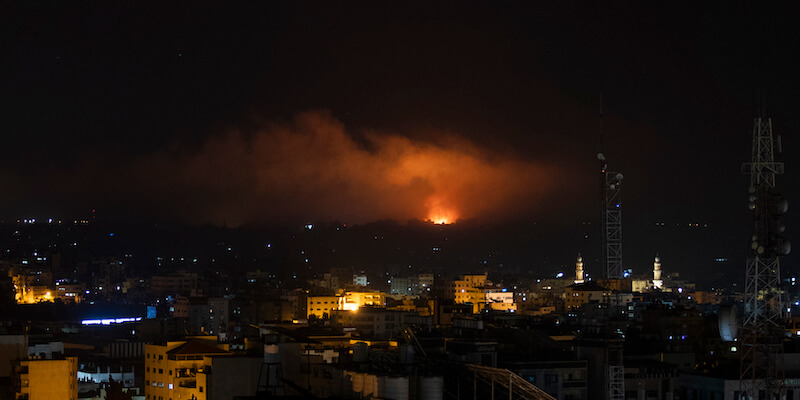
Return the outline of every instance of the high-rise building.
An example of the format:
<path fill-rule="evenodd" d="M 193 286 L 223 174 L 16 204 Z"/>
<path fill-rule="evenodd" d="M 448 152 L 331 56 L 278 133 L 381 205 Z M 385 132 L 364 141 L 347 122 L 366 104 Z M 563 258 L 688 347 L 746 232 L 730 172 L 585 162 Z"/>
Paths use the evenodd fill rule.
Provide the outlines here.
<path fill-rule="evenodd" d="M 251 357 L 238 355 L 228 350 L 226 345 L 218 344 L 214 341 L 194 338 L 184 341 L 168 342 L 162 345 L 145 345 L 145 398 L 149 400 L 187 399 L 206 400 L 232 399 L 237 396 L 253 396 L 257 391 L 260 367 L 263 361 L 262 357 Z"/>
<path fill-rule="evenodd" d="M 77 380 L 78 361 L 76 357 L 65 357 L 53 359 L 41 359 L 37 357 L 18 360 L 14 362 L 14 380 L 16 388 L 15 398 L 29 400 L 50 400 L 54 399 L 77 400 L 78 395 Z"/>

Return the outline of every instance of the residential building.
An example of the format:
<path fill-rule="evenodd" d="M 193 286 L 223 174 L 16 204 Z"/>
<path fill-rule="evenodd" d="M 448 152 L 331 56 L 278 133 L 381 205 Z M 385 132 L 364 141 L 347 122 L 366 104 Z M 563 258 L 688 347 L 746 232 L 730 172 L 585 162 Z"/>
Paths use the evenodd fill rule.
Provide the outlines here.
<path fill-rule="evenodd" d="M 344 295 L 339 297 L 340 302 L 339 307 L 340 310 L 356 310 L 362 307 L 368 306 L 369 307 L 385 307 L 386 303 L 386 294 L 379 291 L 349 291 L 344 293 Z"/>
<path fill-rule="evenodd" d="M 152 277 L 150 285 L 150 292 L 155 295 L 174 294 L 178 294 L 186 296 L 194 296 L 198 295 L 197 285 L 198 279 L 197 273 L 179 272 L 171 275 L 161 276 L 157 275 Z"/>
<path fill-rule="evenodd" d="M 77 378 L 78 361 L 76 356 L 57 359 L 46 359 L 30 358 L 13 361 L 14 369 L 14 380 L 16 387 L 15 399 L 36 400 L 51 400 L 55 399 L 72 400 L 77 400 L 78 395 Z"/>
<path fill-rule="evenodd" d="M 258 385 L 258 375 L 264 357 L 247 357 L 235 354 L 227 349 L 227 345 L 218 344 L 210 340 L 195 338 L 184 341 L 167 342 L 163 345 L 145 345 L 145 396 L 147 400 L 189 399 L 204 400 L 231 400 L 238 396 L 254 396 Z"/>
<path fill-rule="evenodd" d="M 309 295 L 307 298 L 307 318 L 309 318 L 313 315 L 317 318 L 323 318 L 330 317 L 333 310 L 339 310 L 339 296 L 319 296 Z"/>

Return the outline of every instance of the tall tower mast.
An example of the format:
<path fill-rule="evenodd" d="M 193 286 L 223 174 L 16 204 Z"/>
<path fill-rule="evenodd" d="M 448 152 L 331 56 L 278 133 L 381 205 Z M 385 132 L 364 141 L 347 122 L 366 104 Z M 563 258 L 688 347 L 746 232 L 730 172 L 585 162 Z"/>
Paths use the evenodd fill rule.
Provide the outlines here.
<path fill-rule="evenodd" d="M 600 163 L 600 188 L 602 213 L 601 220 L 602 260 L 604 279 L 617 279 L 622 278 L 622 239 L 621 188 L 622 174 L 609 171 L 605 156 L 602 152 L 604 145 L 602 94 L 601 96 L 600 109 L 600 141 L 601 151 L 597 156 Z M 624 340 L 615 333 L 606 332 L 606 355 L 607 359 L 606 372 L 607 382 L 607 400 L 625 400 L 624 361 Z"/>
<path fill-rule="evenodd" d="M 786 310 L 780 285 L 780 256 L 789 254 L 790 244 L 781 237 L 784 230 L 778 218 L 787 208 L 788 204 L 778 196 L 775 190 L 775 175 L 783 173 L 784 165 L 774 160 L 774 150 L 781 151 L 779 137 L 773 141 L 772 119 L 758 117 L 753 123 L 752 162 L 743 164 L 742 172 L 750 175 L 749 199 L 750 208 L 754 213 L 754 228 L 751 245 L 750 255 L 746 262 L 744 319 L 741 330 L 740 390 L 748 400 L 758 399 L 760 391 L 766 392 L 768 398 L 784 398 L 783 338 Z"/>
<path fill-rule="evenodd" d="M 618 172 L 609 171 L 604 154 L 600 152 L 597 157 L 600 162 L 602 209 L 601 229 L 602 233 L 602 258 L 604 274 L 606 279 L 617 279 L 622 278 L 622 221 L 621 186 L 623 175 Z"/>

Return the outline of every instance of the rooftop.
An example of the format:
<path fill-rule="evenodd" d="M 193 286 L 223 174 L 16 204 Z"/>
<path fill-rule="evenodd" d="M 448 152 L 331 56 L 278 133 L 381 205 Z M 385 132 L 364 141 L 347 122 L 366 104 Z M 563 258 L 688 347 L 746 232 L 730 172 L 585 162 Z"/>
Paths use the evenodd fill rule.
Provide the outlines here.
<path fill-rule="evenodd" d="M 191 339 L 185 343 L 167 352 L 167 354 L 172 355 L 206 354 L 230 354 L 230 352 L 217 347 L 215 343 L 210 341 L 197 339 Z"/>

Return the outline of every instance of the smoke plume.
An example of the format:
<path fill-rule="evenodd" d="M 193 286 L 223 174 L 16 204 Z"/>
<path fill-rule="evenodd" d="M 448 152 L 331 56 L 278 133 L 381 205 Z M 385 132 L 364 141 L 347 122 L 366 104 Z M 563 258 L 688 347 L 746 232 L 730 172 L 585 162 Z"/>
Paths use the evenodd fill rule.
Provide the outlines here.
<path fill-rule="evenodd" d="M 465 218 L 512 218 L 521 213 L 528 214 L 552 183 L 553 173 L 541 165 L 488 151 L 454 135 L 432 135 L 436 140 L 414 140 L 404 136 L 367 131 L 358 141 L 328 112 L 307 112 L 298 115 L 289 123 L 271 123 L 254 133 L 229 132 L 211 137 L 199 146 L 186 146 L 176 143 L 167 149 L 117 163 L 109 160 L 87 163 L 74 171 L 53 173 L 47 190 L 39 194 L 77 203 L 91 202 L 85 206 L 115 213 L 172 219 L 193 223 L 226 223 L 230 226 L 251 223 L 275 223 L 329 221 L 361 223 L 384 219 L 403 221 L 414 219 L 452 222 Z"/>

